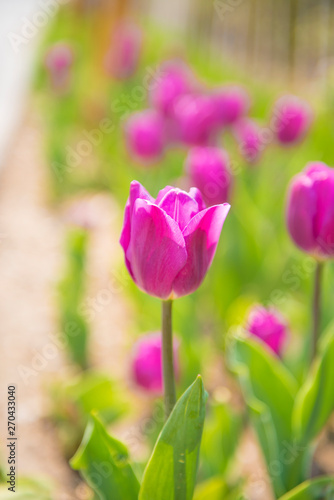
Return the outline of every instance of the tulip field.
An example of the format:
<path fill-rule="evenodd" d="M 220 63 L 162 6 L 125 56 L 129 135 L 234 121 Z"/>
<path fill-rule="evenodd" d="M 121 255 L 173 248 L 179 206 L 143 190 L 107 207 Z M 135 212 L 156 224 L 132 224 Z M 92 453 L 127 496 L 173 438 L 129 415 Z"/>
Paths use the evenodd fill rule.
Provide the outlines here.
<path fill-rule="evenodd" d="M 0 499 L 71 500 L 334 500 L 334 168 L 334 89 L 332 80 L 318 87 L 300 77 L 291 82 L 280 78 L 264 79 L 217 50 L 208 52 L 190 39 L 184 40 L 147 18 L 131 15 L 126 2 L 117 9 L 82 8 L 83 1 L 61 6 L 43 32 L 36 55 L 29 110 L 38 124 L 44 181 L 38 187 L 58 240 L 57 269 L 46 290 L 55 332 L 58 366 L 44 352 L 47 336 L 32 348 L 31 362 L 17 367 L 14 383 L 19 395 L 38 379 L 43 401 L 43 418 L 38 425 L 46 441 L 46 452 L 34 452 L 41 469 L 29 465 L 29 457 L 20 461 L 20 395 L 17 399 L 18 469 L 10 469 L 6 450 L 0 456 Z M 43 471 L 48 459 L 48 447 L 57 449 L 57 462 L 50 473 Z M 47 360 L 41 369 L 35 366 L 36 351 Z M 14 404 L 7 404 L 14 420 Z"/>

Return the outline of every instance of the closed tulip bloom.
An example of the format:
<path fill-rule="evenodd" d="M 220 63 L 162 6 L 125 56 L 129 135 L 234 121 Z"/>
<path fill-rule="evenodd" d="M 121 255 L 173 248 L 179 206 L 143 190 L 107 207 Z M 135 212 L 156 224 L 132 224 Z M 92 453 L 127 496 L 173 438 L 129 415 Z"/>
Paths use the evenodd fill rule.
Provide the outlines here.
<path fill-rule="evenodd" d="M 134 74 L 137 69 L 139 62 L 142 45 L 142 33 L 139 27 L 130 23 L 121 23 L 115 30 L 113 35 L 110 49 L 105 58 L 105 65 L 107 72 L 111 74 L 115 79 L 124 80 L 129 78 Z"/>
<path fill-rule="evenodd" d="M 312 118 L 311 107 L 304 101 L 294 96 L 284 96 L 278 100 L 275 106 L 272 120 L 275 125 L 275 128 L 277 132 L 277 138 L 280 143 L 288 145 L 297 142 L 303 138 L 310 126 Z"/>
<path fill-rule="evenodd" d="M 189 94 L 183 96 L 176 101 L 173 110 L 172 120 L 176 139 L 182 143 L 189 145 L 207 145 L 211 144 L 214 138 L 216 130 L 216 121 L 215 108 L 212 100 L 209 96 L 200 94 Z"/>
<path fill-rule="evenodd" d="M 140 183 L 133 181 L 130 188 L 130 195 L 126 205 L 123 228 L 120 241 L 125 254 L 125 262 L 130 274 L 137 285 L 147 293 L 165 300 L 180 297 L 194 292 L 201 284 L 210 266 L 214 256 L 224 221 L 230 208 L 227 203 L 206 208 L 200 192 L 197 188 L 191 188 L 189 193 L 169 186 L 160 191 L 156 199 L 152 198 Z"/>
<path fill-rule="evenodd" d="M 216 111 L 217 123 L 222 126 L 227 126 L 231 125 L 248 113 L 250 106 L 250 99 L 245 89 L 238 86 L 225 86 L 220 89 L 215 91 L 212 96 Z"/>
<path fill-rule="evenodd" d="M 287 222 L 289 233 L 293 240 L 299 248 L 319 259 L 334 258 L 334 170 L 321 162 L 315 162 L 307 165 L 304 171 L 294 177 L 291 183 L 288 195 L 287 206 Z"/>
<path fill-rule="evenodd" d="M 247 329 L 251 334 L 260 339 L 276 354 L 279 356 L 281 354 L 284 343 L 287 337 L 288 328 L 286 323 L 279 313 L 273 308 L 267 309 L 261 305 L 257 305 L 252 308 L 249 314 L 247 322 Z"/>
<path fill-rule="evenodd" d="M 153 110 L 146 110 L 133 114 L 128 121 L 125 128 L 127 143 L 130 152 L 138 159 L 146 162 L 159 160 L 163 153 L 165 144 L 165 124 L 160 114 Z"/>
<path fill-rule="evenodd" d="M 229 167 L 229 158 L 227 154 L 224 150 L 214 147 L 195 147 L 189 151 L 186 161 L 186 168 L 192 184 L 200 190 L 206 204 L 209 206 L 220 204 L 228 201 L 232 180 L 232 176 Z"/>
<path fill-rule="evenodd" d="M 237 121 L 233 128 L 234 135 L 238 142 L 241 155 L 243 156 L 248 163 L 256 163 L 260 156 L 264 146 L 261 140 L 260 133 L 260 129 L 258 125 L 253 120 L 244 118 Z"/>
<path fill-rule="evenodd" d="M 168 117 L 171 113 L 175 103 L 178 98 L 183 95 L 192 92 L 194 88 L 194 80 L 188 67 L 183 63 L 176 61 L 170 61 L 162 65 L 159 78 L 151 88 L 150 95 L 150 104 L 158 110 Z"/>
<path fill-rule="evenodd" d="M 134 348 L 132 368 L 133 377 L 137 385 L 149 392 L 157 394 L 161 394 L 163 390 L 162 363 L 162 338 L 160 333 L 145 336 L 137 342 Z M 173 345 L 174 355 L 174 366 L 176 379 L 179 374 L 178 349 L 178 342 L 174 339 Z"/>
<path fill-rule="evenodd" d="M 74 57 L 72 47 L 68 44 L 59 42 L 52 46 L 49 50 L 46 56 L 45 61 L 45 65 L 50 75 L 51 82 L 53 86 L 56 90 L 65 90 L 69 87 L 70 81 L 70 70 L 73 64 Z"/>

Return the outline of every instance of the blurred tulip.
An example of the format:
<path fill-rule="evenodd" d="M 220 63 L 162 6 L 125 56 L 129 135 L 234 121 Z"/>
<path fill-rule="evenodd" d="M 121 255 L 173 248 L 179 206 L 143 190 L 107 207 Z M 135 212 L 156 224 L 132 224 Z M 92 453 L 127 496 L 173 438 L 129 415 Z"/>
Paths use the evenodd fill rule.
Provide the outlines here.
<path fill-rule="evenodd" d="M 230 208 L 228 204 L 217 205 L 206 209 L 200 191 L 195 188 L 190 189 L 190 193 L 168 186 L 159 192 L 158 196 L 155 201 L 140 183 L 133 181 L 130 188 L 130 195 L 126 205 L 123 228 L 120 241 L 125 254 L 125 260 L 128 270 L 136 284 L 147 293 L 165 300 L 180 297 L 194 292 L 201 284 L 210 266 L 214 256 L 224 221 Z"/>
<path fill-rule="evenodd" d="M 105 65 L 107 72 L 117 79 L 122 80 L 130 78 L 134 74 L 137 69 L 139 61 L 142 45 L 142 33 L 139 26 L 129 23 L 122 23 L 116 28 L 112 38 L 110 49 L 105 58 Z"/>
<path fill-rule="evenodd" d="M 163 153 L 165 144 L 165 124 L 163 119 L 160 114 L 153 110 L 146 110 L 132 114 L 128 121 L 125 128 L 127 143 L 130 152 L 144 163 L 159 160 Z"/>
<path fill-rule="evenodd" d="M 232 180 L 232 176 L 229 167 L 229 158 L 226 152 L 221 149 L 213 147 L 195 147 L 189 151 L 186 161 L 186 170 L 188 173 L 192 184 L 200 190 L 205 202 L 207 206 L 217 205 L 228 201 Z"/>
<path fill-rule="evenodd" d="M 274 107 L 272 122 L 273 122 L 276 130 L 278 141 L 282 144 L 289 144 L 297 142 L 303 138 L 310 126 L 312 118 L 311 107 L 304 101 L 294 96 L 284 96 L 277 101 Z"/>
<path fill-rule="evenodd" d="M 161 75 L 159 75 L 159 79 L 151 89 L 149 98 L 151 105 L 168 117 L 171 113 L 175 103 L 178 98 L 183 95 L 192 92 L 194 89 L 194 81 L 189 69 L 185 64 L 177 61 L 169 61 L 162 65 L 160 69 Z"/>
<path fill-rule="evenodd" d="M 175 139 L 188 145 L 209 145 L 213 142 L 216 130 L 216 119 L 214 103 L 209 96 L 200 94 L 187 94 L 176 100 L 173 110 L 172 117 L 173 127 L 175 131 Z"/>
<path fill-rule="evenodd" d="M 70 45 L 63 43 L 59 42 L 52 46 L 48 51 L 45 60 L 45 65 L 49 73 L 52 85 L 56 91 L 65 91 L 69 89 L 71 76 L 70 71 L 73 64 L 74 58 L 73 51 Z"/>
<path fill-rule="evenodd" d="M 334 170 L 323 163 L 318 162 L 308 164 L 304 171 L 294 177 L 291 183 L 288 196 L 287 207 L 287 223 L 290 234 L 296 245 L 306 252 L 320 259 L 327 258 L 334 258 Z"/>
<path fill-rule="evenodd" d="M 162 356 L 162 338 L 161 333 L 156 333 L 141 338 L 135 345 L 134 349 L 132 367 L 133 377 L 137 385 L 150 392 L 157 394 L 161 394 L 163 391 Z M 174 357 L 174 366 L 176 379 L 179 375 L 178 346 L 178 342 L 174 339 L 173 345 Z"/>
<path fill-rule="evenodd" d="M 253 120 L 244 118 L 237 121 L 233 128 L 234 135 L 238 141 L 241 155 L 243 156 L 248 163 L 256 163 L 260 156 L 264 146 L 261 140 L 260 133 L 260 129 L 258 125 Z"/>
<path fill-rule="evenodd" d="M 215 91 L 212 96 L 216 112 L 216 117 L 218 125 L 223 126 L 231 125 L 248 113 L 250 106 L 250 98 L 246 91 L 242 87 L 236 86 L 225 86 L 220 89 Z"/>
<path fill-rule="evenodd" d="M 261 339 L 273 352 L 279 356 L 281 354 L 284 343 L 287 337 L 288 328 L 286 323 L 279 313 L 273 308 L 267 309 L 261 305 L 257 305 L 252 308 L 249 314 L 246 328 L 251 334 Z"/>

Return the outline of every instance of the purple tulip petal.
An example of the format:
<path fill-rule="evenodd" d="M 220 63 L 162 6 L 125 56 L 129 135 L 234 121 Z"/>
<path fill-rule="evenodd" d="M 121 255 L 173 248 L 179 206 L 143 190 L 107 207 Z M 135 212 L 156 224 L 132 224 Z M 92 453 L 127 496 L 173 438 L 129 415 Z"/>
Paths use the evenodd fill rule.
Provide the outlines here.
<path fill-rule="evenodd" d="M 187 263 L 175 279 L 173 286 L 173 291 L 176 296 L 182 296 L 190 293 L 196 290 L 204 279 L 205 275 L 211 264 L 216 250 L 223 224 L 230 208 L 230 204 L 224 204 L 211 207 L 195 215 L 183 231 L 184 238 L 188 255 Z"/>
<path fill-rule="evenodd" d="M 314 229 L 314 220 L 316 213 L 316 198 L 312 181 L 305 174 L 301 174 L 296 177 L 291 186 L 288 198 L 287 213 L 287 225 L 292 238 L 299 247 L 306 251 L 314 251 L 316 246 Z"/>
<path fill-rule="evenodd" d="M 185 266 L 187 259 L 187 253 L 184 238 L 177 223 L 162 210 L 148 201 L 141 199 L 137 199 L 135 203 L 134 210 L 132 216 L 131 237 L 129 246 L 126 253 L 126 257 L 131 264 L 132 272 L 137 285 L 151 295 L 156 296 L 162 299 L 168 299 L 172 292 L 173 281 L 181 269 Z"/>
<path fill-rule="evenodd" d="M 317 247 L 320 248 L 321 253 L 328 255 L 334 255 L 334 170 L 327 167 L 321 172 L 319 171 L 317 175 L 313 175 L 314 182 L 313 187 L 317 197 L 317 208 L 315 220 L 315 231 Z"/>
<path fill-rule="evenodd" d="M 158 205 L 167 193 L 173 189 L 175 189 L 174 187 L 170 186 L 166 186 L 166 187 L 159 191 L 159 192 L 155 201 L 155 204 Z"/>
<path fill-rule="evenodd" d="M 198 188 L 194 187 L 192 187 L 191 189 L 190 187 L 189 195 L 197 201 L 199 209 L 199 211 L 205 210 L 207 207 L 203 199 L 203 197 L 200 190 Z"/>
<path fill-rule="evenodd" d="M 182 232 L 185 227 L 196 214 L 200 212 L 198 202 L 187 193 L 179 189 L 173 189 L 168 191 L 164 197 L 159 204 L 159 207 L 177 222 Z"/>
<path fill-rule="evenodd" d="M 133 210 L 135 202 L 138 198 L 150 201 L 153 201 L 153 199 L 142 185 L 137 181 L 132 181 L 130 185 L 130 192 L 128 200 L 125 207 L 124 220 L 122 232 L 120 238 L 120 243 L 124 250 L 125 256 L 125 262 L 128 270 L 133 278 L 133 275 L 130 263 L 126 256 L 126 253 L 130 243 L 131 231 L 131 222 Z"/>

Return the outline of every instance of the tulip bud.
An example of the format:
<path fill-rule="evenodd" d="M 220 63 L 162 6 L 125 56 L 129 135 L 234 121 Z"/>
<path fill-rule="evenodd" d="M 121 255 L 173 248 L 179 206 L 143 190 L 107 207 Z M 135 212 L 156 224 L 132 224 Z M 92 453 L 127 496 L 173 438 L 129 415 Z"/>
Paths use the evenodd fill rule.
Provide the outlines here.
<path fill-rule="evenodd" d="M 233 128 L 233 133 L 239 144 L 240 152 L 245 159 L 248 163 L 256 163 L 259 158 L 264 146 L 261 140 L 260 133 L 260 129 L 258 125 L 252 120 L 244 118 L 236 122 Z"/>
<path fill-rule="evenodd" d="M 176 100 L 173 110 L 172 118 L 173 126 L 175 130 L 175 135 L 177 140 L 188 145 L 208 145 L 213 142 L 217 126 L 216 120 L 215 109 L 212 99 L 209 96 L 196 94 L 189 94 L 183 96 Z"/>
<path fill-rule="evenodd" d="M 189 193 L 168 186 L 159 192 L 158 196 L 155 200 L 150 195 L 137 181 L 132 181 L 130 188 L 130 195 L 125 208 L 124 222 L 120 242 L 124 250 L 126 265 L 131 276 L 137 285 L 148 294 L 155 296 L 164 300 L 180 297 L 192 293 L 200 286 L 210 266 L 214 256 L 224 221 L 230 208 L 227 203 L 206 208 L 200 192 L 197 188 L 190 189 Z"/>
<path fill-rule="evenodd" d="M 276 354 L 280 357 L 282 349 L 287 337 L 287 324 L 278 312 L 273 308 L 267 309 L 260 305 L 256 305 L 251 310 L 248 317 L 246 328 L 251 334 L 260 339 Z"/>
<path fill-rule="evenodd" d="M 166 116 L 170 116 L 172 112 L 175 103 L 178 98 L 193 91 L 194 89 L 194 80 L 188 67 L 183 63 L 176 61 L 169 61 L 162 65 L 160 71 L 159 80 L 151 87 L 149 99 L 152 106 Z"/>
<path fill-rule="evenodd" d="M 163 391 L 162 360 L 162 337 L 160 332 L 143 337 L 135 344 L 133 356 L 132 369 L 133 377 L 137 385 L 149 392 L 161 395 Z M 173 344 L 175 377 L 179 377 L 178 344 L 177 340 L 174 339 Z"/>
<path fill-rule="evenodd" d="M 272 122 L 275 126 L 278 141 L 282 144 L 286 145 L 294 143 L 301 140 L 304 136 L 309 128 L 312 120 L 312 115 L 310 106 L 304 101 L 294 96 L 284 96 L 277 101 L 274 107 Z"/>
<path fill-rule="evenodd" d="M 145 163 L 159 160 L 163 153 L 165 142 L 165 124 L 163 119 L 160 114 L 153 110 L 146 110 L 132 114 L 125 127 L 127 143 L 130 152 L 139 160 Z"/>
<path fill-rule="evenodd" d="M 217 90 L 216 90 L 212 96 L 216 112 L 216 118 L 219 126 L 227 126 L 231 125 L 248 113 L 250 106 L 250 99 L 248 94 L 242 87 L 236 86 L 227 86 Z"/>
<path fill-rule="evenodd" d="M 105 58 L 105 67 L 107 72 L 117 79 L 122 80 L 130 78 L 135 72 L 138 66 L 142 44 L 142 33 L 138 26 L 130 23 L 121 23 L 115 30 L 113 35 L 110 49 Z"/>
<path fill-rule="evenodd" d="M 64 43 L 57 43 L 51 47 L 48 52 L 45 59 L 45 65 L 49 73 L 52 85 L 55 90 L 60 91 L 65 91 L 69 89 L 71 75 L 70 70 L 73 64 L 74 57 L 72 48 L 68 44 Z"/>
<path fill-rule="evenodd" d="M 334 170 L 323 163 L 318 162 L 308 164 L 304 171 L 294 177 L 290 185 L 287 204 L 287 223 L 289 232 L 291 237 L 298 247 L 317 258 L 334 258 Z"/>
<path fill-rule="evenodd" d="M 192 185 L 196 187 L 200 190 L 205 202 L 207 206 L 217 205 L 228 201 L 232 180 L 232 176 L 229 167 L 229 158 L 226 152 L 221 149 L 213 147 L 195 147 L 189 151 L 186 161 L 186 171 L 188 172 Z"/>

